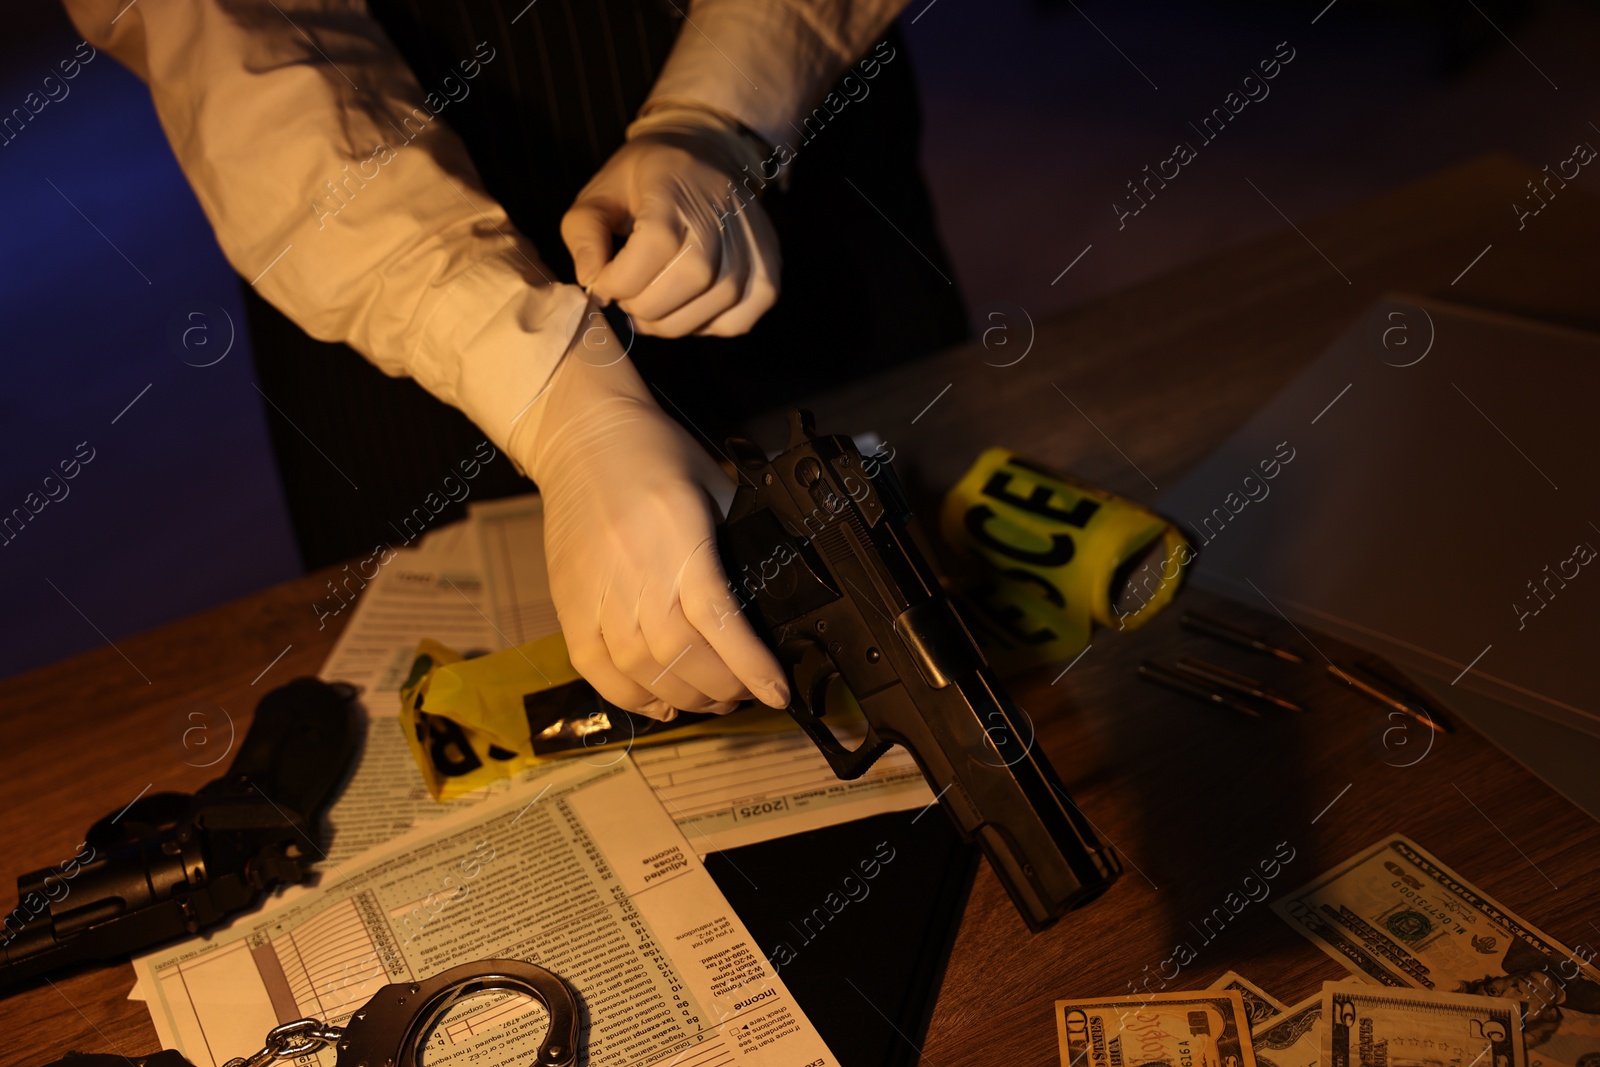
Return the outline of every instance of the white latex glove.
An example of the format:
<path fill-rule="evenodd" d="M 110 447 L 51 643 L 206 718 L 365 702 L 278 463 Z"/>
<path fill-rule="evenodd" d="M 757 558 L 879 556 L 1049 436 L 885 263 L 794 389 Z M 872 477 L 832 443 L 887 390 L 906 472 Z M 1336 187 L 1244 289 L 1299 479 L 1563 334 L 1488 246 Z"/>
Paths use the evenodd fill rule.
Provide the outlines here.
<path fill-rule="evenodd" d="M 776 232 L 754 195 L 761 185 L 762 154 L 748 137 L 711 113 L 675 107 L 640 120 L 629 128 L 629 138 L 581 191 L 561 222 L 561 234 L 573 257 L 578 281 L 603 303 L 617 302 L 641 333 L 669 337 L 697 334 L 732 336 L 747 332 L 777 299 L 780 261 Z M 612 257 L 612 235 L 627 236 L 626 245 Z"/>
<path fill-rule="evenodd" d="M 734 485 L 702 447 L 658 407 L 599 313 L 593 311 L 548 387 L 512 438 L 513 452 L 536 481 L 544 498 L 546 552 L 551 591 L 573 666 L 611 703 L 660 719 L 673 719 L 677 710 L 726 712 L 751 695 L 774 707 L 786 707 L 790 693 L 782 667 L 752 630 L 728 584 L 715 548 L 716 496 L 730 497 Z"/>

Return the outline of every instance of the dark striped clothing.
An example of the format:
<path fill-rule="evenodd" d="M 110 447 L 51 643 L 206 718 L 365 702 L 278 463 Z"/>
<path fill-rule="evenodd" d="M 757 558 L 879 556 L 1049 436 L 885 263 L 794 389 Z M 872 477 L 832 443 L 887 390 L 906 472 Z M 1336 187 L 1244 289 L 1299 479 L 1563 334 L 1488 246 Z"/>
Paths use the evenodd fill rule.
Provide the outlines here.
<path fill-rule="evenodd" d="M 896 31 L 890 31 L 894 59 L 881 65 L 869 96 L 796 131 L 787 189 L 768 188 L 764 205 L 779 236 L 783 264 L 782 297 L 749 334 L 738 338 L 636 339 L 631 355 L 645 377 L 668 401 L 661 406 L 718 443 L 745 418 L 857 376 L 955 343 L 966 335 L 965 317 L 917 162 L 921 123 L 909 57 Z M 514 0 L 503 7 L 488 0 L 368 0 L 425 91 L 436 90 L 485 41 L 496 51 L 464 96 L 442 115 L 465 142 L 489 192 L 538 248 L 548 270 L 564 281 L 574 276 L 558 223 L 579 190 L 620 144 L 673 44 L 682 20 L 667 0 Z M 478 452 L 483 436 L 466 418 L 407 379 L 390 379 L 347 347 L 313 341 L 246 286 L 254 351 L 263 390 L 283 411 L 266 408 L 283 485 L 303 560 L 308 569 L 371 552 L 376 544 L 404 545 L 423 514 L 437 527 L 462 515 L 466 501 L 532 490 L 503 455 L 484 465 L 459 502 L 440 492 L 444 480 Z"/>

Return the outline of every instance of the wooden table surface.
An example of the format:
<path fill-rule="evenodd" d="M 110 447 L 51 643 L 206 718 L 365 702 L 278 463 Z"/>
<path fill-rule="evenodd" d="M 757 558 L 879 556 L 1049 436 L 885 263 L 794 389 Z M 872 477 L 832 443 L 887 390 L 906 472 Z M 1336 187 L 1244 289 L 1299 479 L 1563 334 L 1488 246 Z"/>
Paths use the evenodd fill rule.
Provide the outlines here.
<path fill-rule="evenodd" d="M 1209 942 L 1194 929 L 1265 858 L 1294 853 L 1272 885 L 1274 899 L 1391 831 L 1405 832 L 1517 913 L 1568 944 L 1600 942 L 1591 886 L 1600 860 L 1600 826 L 1469 728 L 1401 749 L 1383 714 L 1317 674 L 1184 635 L 1171 611 L 1134 636 L 1098 631 L 1091 652 L 1055 685 L 1049 670 L 1012 686 L 1075 798 L 1124 859 L 1126 875 L 1104 896 L 1043 934 L 1030 937 L 987 866 L 980 867 L 921 1051 L 932 1067 L 995 1062 L 1044 1065 L 1056 1063 L 1053 999 L 1123 994 L 1187 941 L 1197 955 L 1168 989 L 1200 988 L 1231 967 L 1291 1003 L 1346 973 L 1259 904 L 1251 904 Z M 948 486 L 986 444 L 1003 444 L 1134 498 L 1152 500 L 1289 381 L 1372 300 L 1389 290 L 1431 295 L 1592 328 L 1600 324 L 1600 204 L 1576 192 L 1520 233 L 1508 206 L 1534 171 L 1507 159 L 1481 159 L 1301 228 L 1321 253 L 1291 230 L 1040 324 L 1029 356 L 1009 368 L 988 365 L 1014 359 L 974 344 L 827 395 L 813 405 L 823 431 L 876 431 L 892 445 L 913 486 Z M 321 667 L 344 619 L 319 630 L 312 608 L 327 574 L 313 574 L 203 614 L 6 681 L 0 701 L 4 877 L 65 861 L 91 821 L 149 791 L 194 789 L 211 777 L 182 741 L 192 712 L 224 707 L 242 730 L 263 691 Z M 134 976 L 127 963 L 91 969 L 0 1000 L 0 1064 L 43 1064 L 69 1049 L 140 1056 L 158 1048 L 145 1006 L 125 1000 Z M 1255 722 L 1232 718 L 1133 680 L 1133 664 L 1188 651 L 1266 677 L 1303 696 L 1314 710 Z M 1189 590 L 1179 600 L 1301 644 L 1282 619 Z M 1334 659 L 1352 652 L 1313 632 L 1307 636 Z M 1489 244 L 1494 247 L 1453 286 L 1451 281 Z"/>

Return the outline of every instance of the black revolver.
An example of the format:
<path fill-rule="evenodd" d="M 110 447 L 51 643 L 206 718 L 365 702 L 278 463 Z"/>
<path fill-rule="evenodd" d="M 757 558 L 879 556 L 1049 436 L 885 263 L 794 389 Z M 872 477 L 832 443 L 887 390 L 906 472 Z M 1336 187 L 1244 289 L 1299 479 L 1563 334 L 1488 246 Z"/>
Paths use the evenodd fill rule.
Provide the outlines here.
<path fill-rule="evenodd" d="M 736 439 L 728 442 L 740 483 L 719 538 L 719 551 L 746 615 L 789 672 L 793 697 L 788 711 L 821 749 L 840 779 L 857 778 L 895 742 L 908 749 L 963 838 L 977 841 L 1031 929 L 1036 931 L 1102 892 L 1121 871 L 1113 852 L 1101 847 L 1002 689 L 909 532 L 910 508 L 889 462 L 863 458 L 849 437 L 816 435 L 810 412 L 793 412 L 788 449 L 770 461 L 754 443 Z M 857 748 L 847 748 L 823 720 L 828 709 L 846 698 L 847 689 L 865 714 L 868 730 Z"/>
<path fill-rule="evenodd" d="M 320 821 L 359 746 L 362 734 L 354 688 L 302 677 L 265 695 L 228 771 L 193 794 L 161 793 L 145 796 L 94 824 L 73 860 L 18 877 L 18 902 L 0 928 L 0 989 L 7 989 L 61 968 L 127 954 L 185 934 L 193 934 L 255 904 L 276 886 L 305 881 L 322 853 Z"/>

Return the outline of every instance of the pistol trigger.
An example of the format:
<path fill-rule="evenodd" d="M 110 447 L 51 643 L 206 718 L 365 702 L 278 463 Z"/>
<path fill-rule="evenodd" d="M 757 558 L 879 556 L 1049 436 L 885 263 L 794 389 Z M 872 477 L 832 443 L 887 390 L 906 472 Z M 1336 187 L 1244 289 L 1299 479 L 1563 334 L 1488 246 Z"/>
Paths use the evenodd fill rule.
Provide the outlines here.
<path fill-rule="evenodd" d="M 820 719 L 825 715 L 827 708 L 827 692 L 834 679 L 841 677 L 836 670 L 826 668 L 817 671 L 813 676 L 807 692 L 807 705 L 812 715 Z"/>
<path fill-rule="evenodd" d="M 785 642 L 780 651 L 780 660 L 787 664 L 792 696 L 790 710 L 796 714 L 796 721 L 805 726 L 807 721 L 821 718 L 826 712 L 826 684 L 830 675 L 836 673 L 833 663 L 826 657 L 825 650 L 813 640 L 801 637 Z"/>

